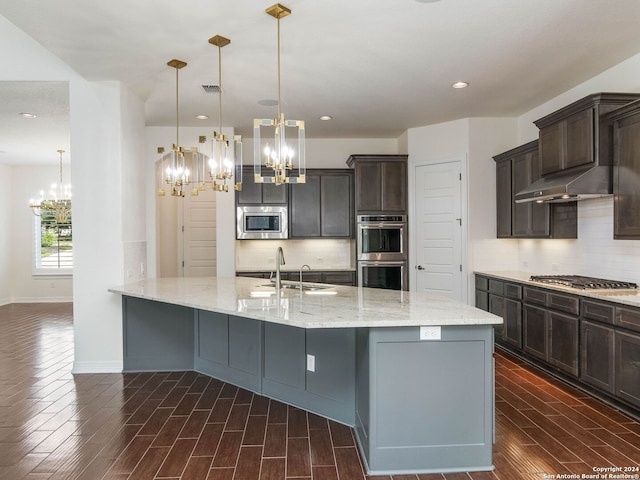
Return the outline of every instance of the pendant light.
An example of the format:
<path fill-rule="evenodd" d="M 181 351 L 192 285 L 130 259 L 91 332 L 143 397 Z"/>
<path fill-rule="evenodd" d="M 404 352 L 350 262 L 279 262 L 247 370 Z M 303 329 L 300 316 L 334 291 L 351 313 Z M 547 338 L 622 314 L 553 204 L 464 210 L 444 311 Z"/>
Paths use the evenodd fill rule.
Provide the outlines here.
<path fill-rule="evenodd" d="M 189 191 L 192 196 L 197 196 L 199 191 L 205 187 L 201 177 L 202 165 L 205 161 L 204 155 L 195 147 L 186 150 L 179 144 L 179 70 L 188 65 L 185 61 L 174 59 L 166 64 L 176 70 L 176 143 L 172 145 L 171 150 L 166 155 L 164 147 L 158 147 L 158 152 L 161 156 L 158 172 L 158 196 L 165 196 L 164 183 L 170 186 L 171 196 L 184 197 L 186 188 L 191 184 L 196 186 Z"/>
<path fill-rule="evenodd" d="M 267 14 L 277 19 L 277 39 L 278 101 L 277 119 L 254 119 L 254 182 L 259 183 L 273 183 L 277 185 L 285 183 L 305 183 L 306 179 L 305 146 L 305 130 L 304 121 L 286 119 L 281 108 L 281 66 L 280 43 L 280 19 L 291 14 L 291 10 L 280 4 L 275 4 L 265 10 Z M 263 145 L 261 139 L 261 131 L 262 127 L 273 135 L 271 142 L 267 142 Z M 263 165 L 274 174 L 261 175 Z M 293 141 L 297 129 L 297 142 Z M 297 175 L 291 174 L 297 170 Z M 292 134 L 287 135 L 288 131 Z"/>
<path fill-rule="evenodd" d="M 52 184 L 48 194 L 45 194 L 44 190 L 40 190 L 40 199 L 37 201 L 33 199 L 30 200 L 30 207 L 35 216 L 54 216 L 56 223 L 68 223 L 71 215 L 71 184 L 63 185 L 62 155 L 65 151 L 61 149 L 57 150 L 59 154 L 59 184 Z"/>
<path fill-rule="evenodd" d="M 209 43 L 218 47 L 218 89 L 219 111 L 219 130 L 213 132 L 211 143 L 211 156 L 209 160 L 209 173 L 211 180 L 211 185 L 214 191 L 219 191 L 228 192 L 228 186 L 227 182 L 235 177 L 234 190 L 242 190 L 242 143 L 240 134 L 233 136 L 234 147 L 232 152 L 230 146 L 230 138 L 222 133 L 222 95 L 223 91 L 222 80 L 222 72 L 221 49 L 232 41 L 220 35 L 217 35 L 209 39 Z M 236 159 L 232 161 L 232 153 Z"/>

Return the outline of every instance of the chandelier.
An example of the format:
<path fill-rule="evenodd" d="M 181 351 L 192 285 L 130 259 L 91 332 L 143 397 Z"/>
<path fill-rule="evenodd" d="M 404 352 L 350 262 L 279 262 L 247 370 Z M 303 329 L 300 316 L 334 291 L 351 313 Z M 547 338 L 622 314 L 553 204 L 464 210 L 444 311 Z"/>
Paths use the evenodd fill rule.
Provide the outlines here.
<path fill-rule="evenodd" d="M 55 218 L 56 223 L 68 223 L 71 215 L 71 184 L 63 185 L 62 155 L 65 151 L 60 149 L 56 151 L 59 153 L 59 184 L 52 184 L 47 196 L 43 190 L 40 191 L 40 200 L 30 199 L 30 207 L 35 216 L 51 216 Z"/>
<path fill-rule="evenodd" d="M 254 182 L 259 183 L 273 183 L 277 185 L 284 183 L 305 183 L 306 179 L 305 148 L 305 130 L 304 121 L 298 120 L 287 120 L 281 110 L 281 70 L 280 47 L 280 19 L 291 14 L 291 10 L 280 4 L 275 4 L 265 10 L 267 14 L 277 19 L 277 40 L 278 100 L 277 119 L 254 119 Z M 261 139 L 261 131 L 262 127 L 273 136 L 272 143 L 267 142 L 263 145 Z M 294 134 L 297 129 L 297 151 L 293 143 L 287 141 L 287 129 Z M 273 171 L 273 175 L 262 176 L 262 165 Z M 291 175 L 297 169 L 297 175 Z M 297 168 L 294 163 L 297 158 Z"/>
<path fill-rule="evenodd" d="M 211 145 L 211 156 L 209 160 L 209 175 L 211 179 L 211 185 L 214 191 L 221 191 L 228 192 L 228 181 L 235 177 L 234 190 L 242 190 L 242 143 L 240 135 L 233 135 L 235 162 L 231 159 L 230 138 L 222 133 L 222 74 L 221 49 L 230 43 L 230 39 L 217 35 L 209 39 L 209 43 L 218 47 L 218 73 L 219 127 L 219 132 L 214 131 L 212 136 Z"/>
<path fill-rule="evenodd" d="M 171 67 L 176 69 L 176 143 L 172 145 L 171 151 L 165 154 L 165 147 L 158 147 L 158 154 L 162 155 L 158 172 L 158 196 L 165 196 L 164 184 L 168 185 L 172 196 L 184 197 L 186 188 L 190 185 L 195 185 L 190 191 L 191 196 L 197 196 L 199 192 L 205 188 L 201 166 L 205 164 L 205 156 L 196 146 L 186 150 L 179 144 L 179 70 L 188 65 L 184 61 L 173 59 L 166 64 Z M 205 140 L 200 136 L 200 144 Z"/>

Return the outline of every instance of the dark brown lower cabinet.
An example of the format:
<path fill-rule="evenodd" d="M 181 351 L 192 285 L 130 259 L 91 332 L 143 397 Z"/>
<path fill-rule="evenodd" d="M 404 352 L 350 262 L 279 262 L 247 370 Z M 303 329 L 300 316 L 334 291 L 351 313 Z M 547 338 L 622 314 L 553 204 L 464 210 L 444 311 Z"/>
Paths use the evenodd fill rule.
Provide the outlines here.
<path fill-rule="evenodd" d="M 489 307 L 488 311 L 493 314 L 502 317 L 504 320 L 504 307 L 505 305 L 503 297 L 493 294 L 489 294 Z M 499 325 L 494 325 L 494 332 L 495 336 L 498 340 L 502 340 L 504 336 L 504 323 Z"/>
<path fill-rule="evenodd" d="M 522 304 L 520 301 L 508 298 L 504 298 L 504 310 L 503 339 L 510 344 L 519 349 L 522 348 Z"/>
<path fill-rule="evenodd" d="M 615 333 L 616 371 L 615 392 L 618 397 L 640 408 L 640 336 L 632 334 L 624 333 L 619 331 Z"/>
<path fill-rule="evenodd" d="M 608 393 L 613 394 L 615 390 L 614 377 L 614 329 L 609 327 L 585 320 L 581 320 L 581 363 L 580 380 L 590 385 L 598 388 Z"/>
<path fill-rule="evenodd" d="M 550 311 L 548 314 L 548 362 L 563 371 L 576 377 L 579 375 L 578 362 L 579 332 L 579 322 L 577 317 L 572 316 Z"/>
<path fill-rule="evenodd" d="M 524 305 L 523 310 L 524 335 L 523 346 L 523 350 L 536 358 L 546 361 L 548 353 L 547 316 L 546 309 L 530 305 Z"/>

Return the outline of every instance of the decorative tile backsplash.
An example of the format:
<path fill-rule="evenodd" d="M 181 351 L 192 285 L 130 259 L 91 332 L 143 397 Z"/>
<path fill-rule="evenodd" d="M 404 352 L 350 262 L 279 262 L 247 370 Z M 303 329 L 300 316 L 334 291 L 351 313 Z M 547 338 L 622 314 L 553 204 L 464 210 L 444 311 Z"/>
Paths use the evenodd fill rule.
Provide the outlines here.
<path fill-rule="evenodd" d="M 355 268 L 355 240 L 319 239 L 309 240 L 246 240 L 236 241 L 236 270 L 240 271 L 263 270 L 275 270 L 275 253 L 278 246 L 282 246 L 286 262 L 281 270 L 298 270 L 302 265 L 307 264 L 314 270 L 346 269 Z"/>

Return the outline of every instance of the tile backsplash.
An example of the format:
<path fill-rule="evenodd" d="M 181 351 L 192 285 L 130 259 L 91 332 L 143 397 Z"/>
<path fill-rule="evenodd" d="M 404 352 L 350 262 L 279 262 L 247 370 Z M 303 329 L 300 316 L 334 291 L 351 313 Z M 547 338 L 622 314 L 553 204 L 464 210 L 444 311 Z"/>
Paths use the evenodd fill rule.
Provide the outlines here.
<path fill-rule="evenodd" d="M 519 270 L 543 274 L 577 274 L 640 283 L 640 240 L 613 240 L 613 196 L 581 201 L 578 206 L 578 240 L 519 240 Z"/>
<path fill-rule="evenodd" d="M 308 240 L 242 240 L 236 241 L 236 270 L 240 271 L 263 270 L 275 270 L 275 253 L 278 246 L 283 248 L 286 263 L 281 270 L 298 270 L 302 265 L 307 264 L 314 270 L 348 269 L 355 268 L 355 240 L 321 239 L 312 239 Z"/>

